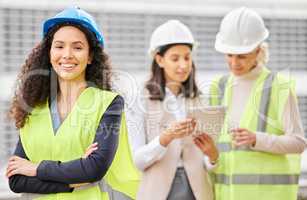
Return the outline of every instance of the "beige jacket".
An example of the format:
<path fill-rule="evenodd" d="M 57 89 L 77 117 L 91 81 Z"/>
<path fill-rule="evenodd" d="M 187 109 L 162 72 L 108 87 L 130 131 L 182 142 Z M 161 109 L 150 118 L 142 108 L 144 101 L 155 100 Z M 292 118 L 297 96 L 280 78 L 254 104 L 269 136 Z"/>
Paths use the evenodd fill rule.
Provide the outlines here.
<path fill-rule="evenodd" d="M 137 195 L 137 199 L 142 200 L 164 200 L 166 199 L 171 188 L 172 182 L 174 178 L 180 156 L 182 150 L 182 157 L 183 165 L 186 171 L 193 193 L 197 200 L 213 200 L 213 194 L 212 187 L 208 175 L 203 163 L 203 154 L 196 146 L 193 142 L 192 137 L 188 137 L 181 140 L 175 140 L 168 145 L 167 151 L 163 158 L 157 161 L 151 166 L 144 170 L 139 190 Z M 147 142 L 152 140 L 162 132 L 171 122 L 175 121 L 173 115 L 165 110 L 161 101 L 156 101 L 146 100 L 147 113 L 145 115 L 145 122 Z M 197 106 L 200 102 L 200 98 L 196 98 L 195 100 L 187 100 L 186 104 L 186 108 L 193 106 Z"/>

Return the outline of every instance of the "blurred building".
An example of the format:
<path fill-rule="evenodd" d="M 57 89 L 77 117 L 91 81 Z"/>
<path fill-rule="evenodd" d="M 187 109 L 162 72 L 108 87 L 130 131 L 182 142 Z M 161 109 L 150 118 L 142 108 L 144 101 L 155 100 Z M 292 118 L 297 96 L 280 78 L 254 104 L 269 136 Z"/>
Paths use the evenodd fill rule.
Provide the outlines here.
<path fill-rule="evenodd" d="M 147 51 L 150 35 L 154 28 L 169 19 L 179 19 L 190 27 L 200 45 L 195 53 L 198 77 L 198 81 L 205 84 L 215 75 L 225 73 L 226 67 L 223 56 L 214 50 L 214 42 L 218 27 L 223 15 L 233 8 L 243 6 L 251 7 L 257 11 L 264 17 L 266 25 L 270 32 L 269 42 L 270 48 L 270 60 L 268 65 L 273 71 L 282 70 L 290 74 L 297 79 L 300 110 L 305 129 L 307 128 L 307 10 L 307 0 L 287 0 L 271 1 L 259 0 L 255 2 L 239 0 L 171 0 L 167 1 L 159 0 L 107 0 L 103 1 L 95 0 L 64 1 L 58 0 L 49 1 L 45 0 L 30 0 L 26 1 L 16 0 L 0 0 L 0 114 L 0 170 L 4 168 L 5 162 L 14 149 L 18 135 L 13 125 L 5 120 L 5 113 L 9 106 L 9 101 L 12 94 L 17 73 L 33 46 L 39 42 L 41 38 L 42 22 L 69 5 L 77 5 L 93 14 L 105 35 L 106 49 L 111 58 L 114 68 L 118 72 L 114 80 L 115 87 L 123 91 L 125 97 L 129 99 L 140 84 L 147 77 L 149 69 L 149 62 Z M 0 200 L 1 198 L 1 177 L 0 179 Z"/>

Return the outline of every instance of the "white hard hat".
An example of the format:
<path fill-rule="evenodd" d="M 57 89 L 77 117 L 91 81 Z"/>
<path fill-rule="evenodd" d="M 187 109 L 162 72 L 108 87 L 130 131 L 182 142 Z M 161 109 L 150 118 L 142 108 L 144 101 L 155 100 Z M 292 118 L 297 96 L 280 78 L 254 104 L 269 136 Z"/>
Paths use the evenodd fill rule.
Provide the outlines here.
<path fill-rule="evenodd" d="M 215 47 L 216 50 L 222 53 L 231 54 L 244 54 L 252 52 L 255 48 L 263 42 L 269 36 L 269 32 L 266 28 L 262 19 L 261 16 L 252 10 L 244 7 L 241 7 L 230 12 L 224 17 L 221 23 L 219 32 L 216 36 Z"/>
<path fill-rule="evenodd" d="M 151 36 L 150 45 L 148 52 L 150 55 L 154 56 L 161 46 L 168 45 L 168 44 L 185 43 L 189 44 L 194 45 L 195 42 L 192 34 L 189 28 L 178 20 L 170 20 L 155 29 Z"/>

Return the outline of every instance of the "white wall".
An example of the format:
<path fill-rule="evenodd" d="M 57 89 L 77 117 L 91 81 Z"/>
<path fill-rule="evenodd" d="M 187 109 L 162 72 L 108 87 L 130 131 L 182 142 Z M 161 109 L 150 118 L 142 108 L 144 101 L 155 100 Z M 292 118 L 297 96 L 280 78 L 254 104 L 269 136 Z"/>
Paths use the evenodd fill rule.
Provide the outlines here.
<path fill-rule="evenodd" d="M 131 12 L 136 13 L 162 13 L 177 14 L 181 13 L 184 15 L 210 15 L 217 16 L 222 15 L 234 8 L 242 6 L 245 6 L 256 9 L 263 17 L 275 17 L 298 18 L 307 18 L 307 0 L 259 0 L 255 1 L 247 0 L 166 0 L 101 0 L 53 0 L 51 4 L 49 0 L 0 0 L 0 5 L 6 6 L 28 8 L 54 8 L 65 7 L 69 5 L 77 5 L 83 8 L 102 11 L 102 10 Z"/>

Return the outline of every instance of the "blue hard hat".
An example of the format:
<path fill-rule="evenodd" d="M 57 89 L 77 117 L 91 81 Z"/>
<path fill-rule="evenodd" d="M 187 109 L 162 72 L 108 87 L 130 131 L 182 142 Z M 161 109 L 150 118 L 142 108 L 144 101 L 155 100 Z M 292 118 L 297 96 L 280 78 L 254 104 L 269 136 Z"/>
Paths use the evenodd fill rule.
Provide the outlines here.
<path fill-rule="evenodd" d="M 43 25 L 43 36 L 45 37 L 49 30 L 56 25 L 60 23 L 70 22 L 70 23 L 82 25 L 83 26 L 89 30 L 94 33 L 97 39 L 102 46 L 104 45 L 104 40 L 103 36 L 92 16 L 88 13 L 78 7 L 70 7 L 66 9 L 59 13 L 55 16 L 45 21 Z"/>

